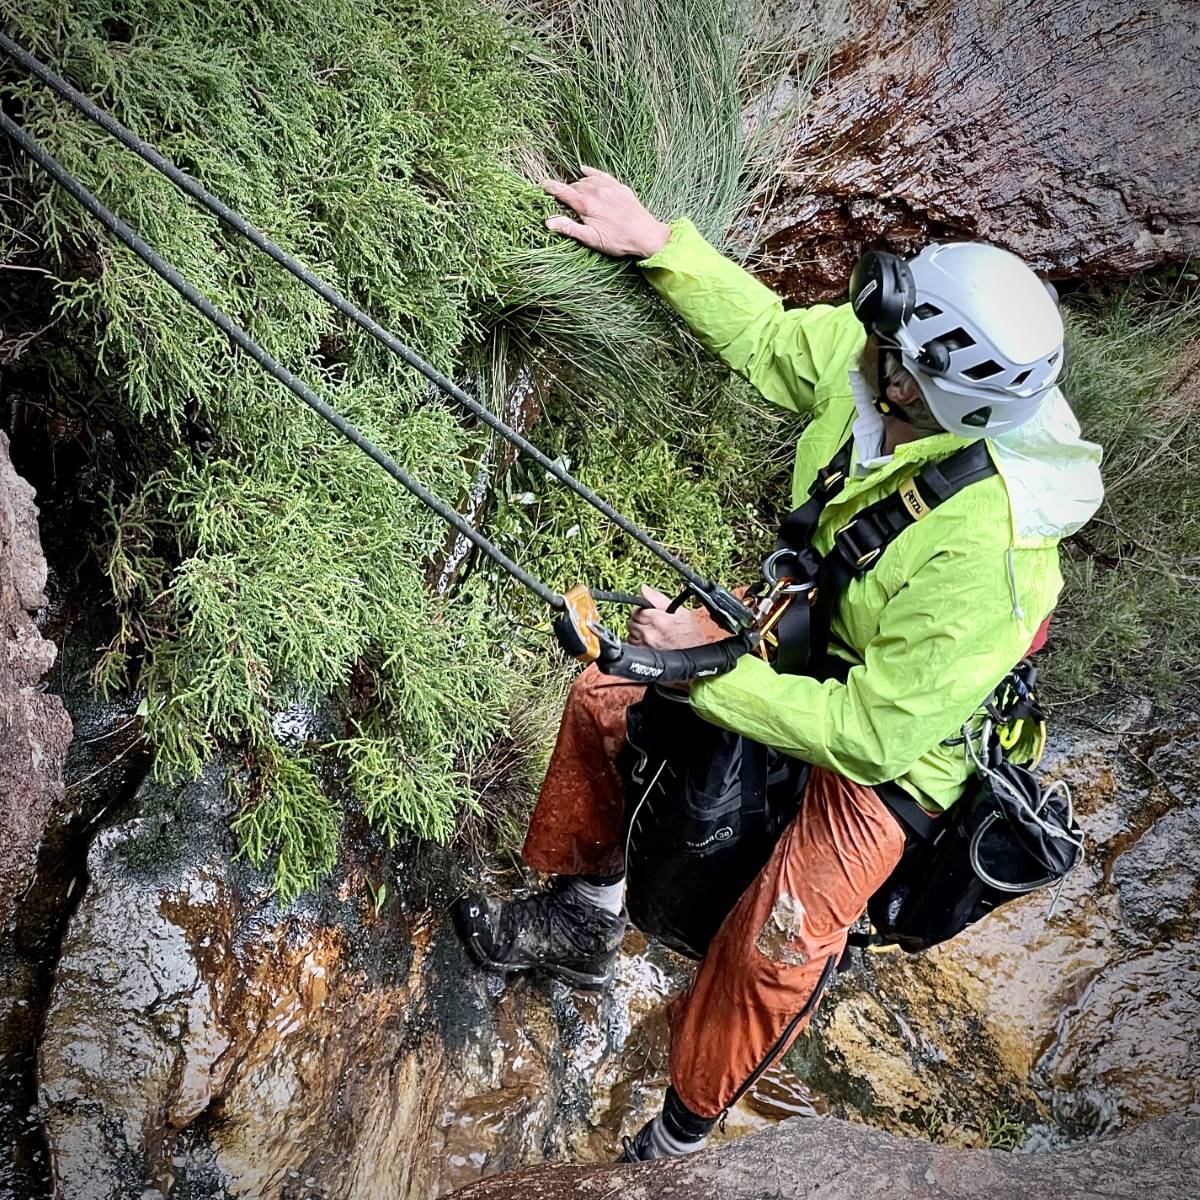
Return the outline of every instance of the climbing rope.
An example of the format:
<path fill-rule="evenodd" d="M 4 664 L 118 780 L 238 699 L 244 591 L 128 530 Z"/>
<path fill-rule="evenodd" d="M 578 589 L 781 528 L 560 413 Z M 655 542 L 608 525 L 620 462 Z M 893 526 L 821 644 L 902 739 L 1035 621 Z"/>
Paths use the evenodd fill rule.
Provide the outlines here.
<path fill-rule="evenodd" d="M 682 678 L 681 672 L 703 670 L 708 658 L 725 660 L 743 649 L 738 635 L 736 648 L 722 643 L 723 655 L 682 659 L 625 646 L 603 628 L 594 604 L 598 600 L 643 606 L 642 598 L 619 592 L 592 592 L 582 585 L 560 594 L 523 569 L 454 508 L 428 490 L 272 356 L 240 326 L 202 294 L 131 227 L 105 205 L 6 113 L 0 113 L 0 130 L 118 240 L 259 365 L 509 575 L 562 615 L 555 624 L 555 633 L 568 652 L 583 661 L 600 661 L 603 668 L 641 680 Z M 740 635 L 754 620 L 750 610 L 719 584 L 703 577 L 536 447 L 532 442 L 430 365 L 385 328 L 314 274 L 246 220 L 7 36 L 0 32 L 0 50 L 269 257 L 426 378 L 439 392 L 462 406 L 681 576 L 688 592 L 698 598 L 726 628 Z"/>

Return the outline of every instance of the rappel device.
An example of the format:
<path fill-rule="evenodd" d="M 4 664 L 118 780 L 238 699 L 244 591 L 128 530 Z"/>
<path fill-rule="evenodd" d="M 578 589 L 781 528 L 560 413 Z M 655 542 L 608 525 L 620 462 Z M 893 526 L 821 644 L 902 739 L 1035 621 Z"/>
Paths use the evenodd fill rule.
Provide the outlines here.
<path fill-rule="evenodd" d="M 148 164 L 425 377 L 441 393 L 463 407 L 629 535 L 682 578 L 685 587 L 677 603 L 690 597 L 699 601 L 730 636 L 714 644 L 676 651 L 658 651 L 624 642 L 603 626 L 596 601 L 641 605 L 646 602 L 629 594 L 594 591 L 581 583 L 561 594 L 527 572 L 453 508 L 428 490 L 261 347 L 249 334 L 203 295 L 6 114 L 0 112 L 0 130 L 117 239 L 258 364 L 497 565 L 558 613 L 552 626 L 562 648 L 581 663 L 595 662 L 603 672 L 638 682 L 681 682 L 727 671 L 758 642 L 753 610 L 716 582 L 705 578 L 594 493 L 517 431 L 426 362 L 381 325 L 271 241 L 264 234 L 11 39 L 0 32 L 0 50 Z"/>

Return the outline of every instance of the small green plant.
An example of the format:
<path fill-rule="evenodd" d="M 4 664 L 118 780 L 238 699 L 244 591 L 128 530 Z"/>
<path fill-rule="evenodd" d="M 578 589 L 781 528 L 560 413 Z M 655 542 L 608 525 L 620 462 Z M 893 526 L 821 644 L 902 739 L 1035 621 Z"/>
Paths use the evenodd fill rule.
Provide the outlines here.
<path fill-rule="evenodd" d="M 264 752 L 276 755 L 273 762 L 259 765 L 249 777 L 235 776 L 233 786 L 244 807 L 232 823 L 244 856 L 258 869 L 266 868 L 274 857 L 275 890 L 284 904 L 317 885 L 336 863 L 342 819 L 341 811 L 322 788 L 313 767 L 302 758 L 284 753 L 267 744 Z"/>
<path fill-rule="evenodd" d="M 931 1142 L 939 1142 L 948 1128 L 952 1126 L 950 1110 L 943 1101 L 931 1099 L 916 1112 L 916 1125 L 924 1136 Z"/>
<path fill-rule="evenodd" d="M 1025 1123 L 1018 1115 L 1002 1109 L 998 1109 L 981 1121 L 979 1125 L 980 1140 L 986 1148 L 1012 1152 L 1018 1148 L 1026 1141 L 1027 1131 Z"/>
<path fill-rule="evenodd" d="M 378 918 L 389 895 L 387 882 L 381 881 L 377 884 L 367 879 L 367 886 L 371 902 L 373 915 Z"/>

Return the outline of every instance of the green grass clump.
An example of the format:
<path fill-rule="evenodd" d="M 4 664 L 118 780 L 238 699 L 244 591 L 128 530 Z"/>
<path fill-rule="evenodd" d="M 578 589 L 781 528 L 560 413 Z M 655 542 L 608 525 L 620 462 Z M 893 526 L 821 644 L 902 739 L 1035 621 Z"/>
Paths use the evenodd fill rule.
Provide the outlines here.
<path fill-rule="evenodd" d="M 1060 701 L 1079 700 L 1114 682 L 1150 691 L 1163 699 L 1200 677 L 1193 648 L 1200 642 L 1200 431 L 1200 395 L 1196 382 L 1200 359 L 1200 302 L 1181 293 L 1143 282 L 1116 298 L 1080 298 L 1068 305 L 1068 371 L 1064 385 L 1086 434 L 1104 446 L 1106 500 L 1095 518 L 1066 544 L 1064 558 L 1066 586 L 1055 620 L 1048 679 Z"/>
<path fill-rule="evenodd" d="M 580 156 L 629 176 L 664 217 L 687 211 L 719 241 L 771 187 L 768 147 L 807 92 L 826 42 L 786 55 L 761 9 L 733 0 L 686 0 L 686 22 L 668 0 L 583 0 L 503 11 L 478 0 L 283 2 L 218 6 L 179 0 L 28 0 L 12 26 L 21 41 L 447 372 L 472 381 L 498 406 L 529 380 L 547 417 L 542 439 L 636 518 L 711 574 L 732 572 L 758 529 L 755 507 L 780 476 L 778 450 L 791 437 L 703 360 L 690 336 L 651 298 L 633 270 L 550 238 L 541 223 L 552 207 L 532 181 L 545 171 L 571 175 Z M 450 542 L 442 525 L 235 351 L 44 180 L 21 167 L 3 200 L 5 225 L 35 232 L 50 270 L 54 323 L 37 350 L 48 407 L 82 423 L 101 423 L 119 442 L 124 473 L 112 481 L 107 560 L 121 627 L 97 674 L 105 687 L 138 686 L 161 774 L 191 777 L 221 745 L 240 748 L 238 833 L 253 862 L 273 862 L 284 898 L 319 880 L 335 859 L 344 793 L 392 840 L 410 832 L 448 838 L 508 736 L 506 725 L 532 687 L 524 643 L 545 654 L 548 617 L 482 564 L 440 590 L 433 585 Z M 503 457 L 475 425 L 425 393 L 421 380 L 92 127 L 23 78 L 4 76 L 0 89 L 33 134 L 270 351 L 443 496 L 463 503 L 481 478 L 496 501 L 491 526 L 518 559 L 560 587 L 582 576 L 597 585 L 670 581 L 570 498 Z M 321 750 L 280 745 L 271 718 L 290 704 L 332 696 L 342 705 L 348 731 Z M 773 122 L 742 121 L 753 94 L 772 96 Z"/>

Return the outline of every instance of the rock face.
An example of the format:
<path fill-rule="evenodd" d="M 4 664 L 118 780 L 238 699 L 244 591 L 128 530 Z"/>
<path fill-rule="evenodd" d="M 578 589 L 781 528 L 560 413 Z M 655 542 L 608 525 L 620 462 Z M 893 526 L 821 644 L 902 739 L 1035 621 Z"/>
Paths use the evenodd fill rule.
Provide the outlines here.
<path fill-rule="evenodd" d="M 613 994 L 597 1000 L 528 979 L 505 987 L 469 966 L 445 917 L 459 880 L 451 859 L 422 851 L 396 857 L 354 830 L 342 872 L 322 895 L 285 911 L 270 898 L 267 879 L 233 860 L 225 766 L 213 764 L 202 780 L 180 786 L 144 782 L 129 814 L 95 838 L 87 860 L 88 889 L 63 939 L 40 1052 L 40 1108 L 59 1196 L 73 1200 L 269 1196 L 427 1200 L 491 1175 L 553 1160 L 610 1163 L 620 1138 L 657 1106 L 665 1080 L 665 1000 L 685 979 L 681 963 L 630 934 Z M 1195 1036 L 1198 1008 L 1196 781 L 1192 772 L 1200 714 L 1153 733 L 1136 711 L 1106 732 L 1059 725 L 1053 770 L 1069 771 L 1092 847 L 1088 868 L 1075 874 L 1049 923 L 1044 895 L 1009 906 L 945 949 L 914 959 L 883 955 L 839 980 L 818 1026 L 792 1057 L 793 1075 L 775 1071 L 730 1123 L 731 1136 L 798 1112 L 829 1111 L 950 1143 L 1044 1145 L 1079 1136 L 1106 1138 L 1048 1158 L 961 1152 L 831 1120 L 807 1120 L 692 1165 L 623 1173 L 554 1169 L 477 1186 L 465 1196 L 794 1196 L 827 1169 L 844 1195 L 902 1194 L 1012 1196 L 1041 1179 L 1039 1195 L 1131 1194 L 1133 1180 L 1145 1193 L 1167 1195 L 1194 1161 L 1161 1153 L 1171 1138 L 1195 1133 L 1195 1123 L 1155 1124 L 1163 1114 L 1200 1116 Z M 386 879 L 393 893 L 376 914 L 367 884 Z M 1116 1190 L 1096 1191 L 1107 1173 Z"/>
<path fill-rule="evenodd" d="M 950 1150 L 833 1120 L 810 1122 L 793 1121 L 722 1150 L 705 1152 L 685 1159 L 632 1167 L 553 1167 L 480 1182 L 454 1194 L 462 1200 L 651 1200 L 789 1200 L 819 1196 L 824 1200 L 890 1200 L 898 1195 L 926 1200 L 1025 1200 L 1049 1196 L 1059 1200 L 1093 1200 L 1097 1197 L 1181 1197 L 1193 1195 L 1200 1172 L 1200 1120 L 1165 1119 L 1105 1142 L 1040 1155 L 1016 1155 L 984 1150 Z"/>
<path fill-rule="evenodd" d="M 808 1036 L 797 1045 L 789 1065 L 829 1101 L 834 1112 L 899 1132 L 922 1132 L 959 1145 L 999 1140 L 1036 1146 L 1071 1138 L 1103 1136 L 1159 1116 L 1200 1113 L 1200 840 L 1200 780 L 1195 765 L 1200 743 L 1200 713 L 1182 703 L 1169 728 L 1157 728 L 1148 708 L 1096 716 L 1093 723 L 1054 722 L 1053 752 L 1044 769 L 1069 779 L 1089 847 L 1085 864 L 1070 875 L 1052 914 L 1052 897 L 1040 893 L 1009 904 L 952 941 L 920 956 L 874 955 L 838 981 Z"/>
<path fill-rule="evenodd" d="M 55 1195 L 80 1200 L 138 1200 L 145 1195 L 431 1198 L 481 1175 L 555 1157 L 611 1157 L 620 1126 L 661 1099 L 663 1000 L 676 983 L 666 955 L 626 955 L 614 993 L 598 1001 L 528 980 L 506 989 L 469 966 L 445 917 L 456 879 L 448 860 L 432 866 L 428 847 L 417 861 L 386 863 L 382 846 L 351 854 L 340 877 L 319 898 L 284 911 L 271 900 L 264 877 L 232 860 L 225 770 L 215 763 L 200 781 L 176 787 L 147 782 L 136 799 L 137 816 L 101 833 L 88 854 L 89 889 L 64 938 L 40 1051 L 40 1108 L 53 1165 Z M 394 895 L 375 914 L 366 882 L 387 876 Z"/>
<path fill-rule="evenodd" d="M 28 882 L 36 850 L 50 812 L 63 796 L 62 772 L 71 736 L 71 723 L 59 698 L 42 693 L 41 682 L 56 660 L 55 646 L 41 637 L 31 617 L 44 605 L 47 569 L 40 545 L 33 489 L 12 469 L 7 436 L 0 430 L 0 929 L 8 922 L 15 897 Z"/>
<path fill-rule="evenodd" d="M 1121 276 L 1200 253 L 1200 179 L 1194 166 L 1200 146 L 1200 8 L 1186 0 L 983 0 L 971 5 L 952 0 L 851 0 L 851 30 L 794 142 L 790 177 L 764 219 L 766 280 L 796 302 L 844 296 L 851 267 L 863 247 L 913 252 L 930 239 L 981 239 L 1009 248 L 1054 277 Z"/>

